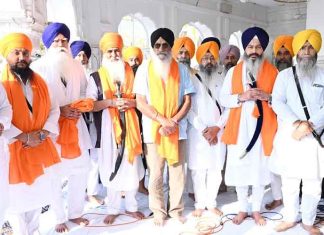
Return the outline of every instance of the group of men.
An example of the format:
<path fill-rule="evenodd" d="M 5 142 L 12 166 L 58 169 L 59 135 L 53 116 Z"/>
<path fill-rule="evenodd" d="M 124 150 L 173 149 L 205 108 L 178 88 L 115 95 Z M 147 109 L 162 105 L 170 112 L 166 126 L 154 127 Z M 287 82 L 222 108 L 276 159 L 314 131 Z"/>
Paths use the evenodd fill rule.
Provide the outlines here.
<path fill-rule="evenodd" d="M 65 24 L 56 22 L 47 26 L 41 37 L 47 50 L 45 55 L 36 61 L 31 62 L 32 42 L 26 35 L 21 33 L 10 33 L 0 40 L 0 53 L 8 61 L 1 74 L 0 99 L 0 187 L 1 192 L 0 199 L 0 225 L 6 212 L 15 234 L 34 234 L 39 226 L 39 216 L 43 206 L 50 205 L 56 216 L 56 232 L 62 233 L 69 230 L 67 221 L 86 226 L 90 222 L 82 216 L 86 191 L 89 200 L 101 204 L 106 203 L 98 197 L 101 191 L 98 179 L 106 190 L 107 215 L 104 219 L 105 224 L 112 224 L 121 212 L 123 200 L 126 213 L 138 219 L 144 219 L 135 196 L 138 191 L 149 195 L 149 207 L 153 214 L 155 226 L 163 226 L 168 217 L 185 223 L 183 196 L 187 182 L 189 192 L 194 194 L 195 202 L 193 216 L 199 217 L 207 210 L 220 217 L 223 213 L 217 206 L 216 198 L 223 178 L 222 172 L 226 158 L 225 184 L 236 187 L 239 210 L 232 223 L 241 224 L 251 211 L 256 224 L 265 226 L 266 220 L 260 214 L 265 186 L 271 183 L 274 200 L 265 206 L 269 211 L 284 203 L 284 221 L 275 228 L 279 233 L 295 226 L 298 220 L 299 204 L 299 186 L 302 179 L 302 227 L 311 234 L 322 234 L 314 225 L 317 204 L 320 198 L 324 164 L 321 134 L 324 127 L 324 70 L 316 65 L 322 39 L 318 31 L 311 29 L 302 31 L 293 36 L 281 35 L 274 41 L 275 66 L 263 56 L 270 40 L 267 32 L 259 27 L 248 28 L 241 34 L 244 53 L 241 58 L 239 48 L 232 45 L 221 46 L 219 39 L 212 37 L 205 38 L 197 48 L 189 37 L 174 38 L 173 32 L 167 28 L 159 28 L 151 34 L 151 59 L 143 60 L 141 49 L 134 47 L 124 48 L 122 36 L 113 32 L 105 33 L 99 41 L 99 47 L 102 53 L 102 64 L 96 72 L 89 71 L 88 64 L 91 53 L 91 46 L 86 41 L 76 41 L 69 45 L 70 31 Z M 168 197 L 166 206 L 163 184 L 163 174 L 167 164 L 168 173 Z M 61 183 L 67 179 L 67 210 L 65 210 Z M 144 187 L 145 161 L 149 172 L 148 190 Z M 248 206 L 248 192 L 251 185 L 252 209 Z M 191 60 L 195 54 L 198 68 L 191 68 Z M 296 66 L 291 60 L 296 54 Z"/>

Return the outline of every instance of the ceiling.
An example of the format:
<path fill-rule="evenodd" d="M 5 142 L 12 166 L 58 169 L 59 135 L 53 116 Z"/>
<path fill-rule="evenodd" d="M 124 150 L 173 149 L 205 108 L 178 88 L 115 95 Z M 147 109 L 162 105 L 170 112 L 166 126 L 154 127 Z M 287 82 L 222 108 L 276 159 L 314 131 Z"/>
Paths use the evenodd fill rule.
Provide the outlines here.
<path fill-rule="evenodd" d="M 256 4 L 268 7 L 272 7 L 286 5 L 292 5 L 295 3 L 283 3 L 277 2 L 273 0 L 239 0 L 237 1 L 243 2 L 256 3 Z M 288 1 L 290 0 L 286 0 Z"/>

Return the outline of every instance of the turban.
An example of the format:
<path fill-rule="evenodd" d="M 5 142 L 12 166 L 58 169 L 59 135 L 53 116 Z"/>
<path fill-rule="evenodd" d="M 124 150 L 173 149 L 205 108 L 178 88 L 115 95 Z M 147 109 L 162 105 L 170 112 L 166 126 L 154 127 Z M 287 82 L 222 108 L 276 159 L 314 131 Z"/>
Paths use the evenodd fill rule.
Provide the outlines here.
<path fill-rule="evenodd" d="M 174 42 L 174 44 L 172 48 L 173 55 L 176 59 L 177 55 L 182 47 L 186 47 L 184 48 L 189 52 L 190 58 L 190 59 L 194 56 L 195 52 L 195 45 L 193 41 L 188 37 L 179 37 L 181 38 L 177 38 Z"/>
<path fill-rule="evenodd" d="M 70 46 L 73 58 L 75 58 L 81 51 L 85 51 L 84 52 L 88 58 L 89 59 L 91 55 L 91 48 L 89 44 L 85 41 L 83 41 L 79 40 L 81 41 L 76 41 L 72 42 Z"/>
<path fill-rule="evenodd" d="M 231 45 L 226 45 L 222 47 L 219 53 L 220 60 L 223 64 L 226 57 L 230 52 L 234 54 L 236 59 L 239 59 L 240 57 L 240 50 L 237 46 Z"/>
<path fill-rule="evenodd" d="M 115 32 L 107 32 L 109 33 L 105 33 L 100 40 L 99 45 L 100 50 L 104 53 L 109 49 L 113 48 L 117 48 L 121 51 L 122 51 L 123 45 L 123 40 L 120 34 L 119 34 Z"/>
<path fill-rule="evenodd" d="M 219 50 L 221 48 L 221 44 L 219 39 L 215 37 L 208 37 L 204 39 L 201 43 L 201 45 L 207 42 L 213 41 L 217 43 L 218 45 Z"/>
<path fill-rule="evenodd" d="M 48 48 L 49 48 L 53 42 L 55 38 L 59 34 L 61 34 L 68 39 L 69 42 L 70 38 L 70 31 L 68 27 L 63 23 L 52 23 L 46 27 L 42 35 L 42 40 L 47 49 Z"/>
<path fill-rule="evenodd" d="M 322 40 L 321 35 L 317 30 L 313 29 L 309 29 L 298 32 L 296 35 L 295 34 L 292 44 L 294 53 L 297 54 L 302 47 L 305 43 L 307 41 L 311 44 L 316 51 L 318 53 L 321 47 Z"/>
<path fill-rule="evenodd" d="M 135 57 L 139 59 L 140 63 L 141 64 L 143 60 L 143 55 L 141 49 L 138 47 L 129 47 L 123 50 L 123 56 L 124 60 L 128 61 L 130 58 Z"/>
<path fill-rule="evenodd" d="M 263 29 L 259 27 L 253 27 L 246 29 L 242 34 L 242 43 L 244 50 L 245 50 L 247 46 L 256 35 L 259 41 L 264 51 L 265 50 L 269 42 L 269 36 L 267 32 Z"/>
<path fill-rule="evenodd" d="M 282 46 L 283 47 L 287 49 L 290 53 L 291 56 L 294 56 L 294 53 L 292 47 L 293 36 L 287 35 L 279 35 L 275 40 L 273 44 L 273 50 L 275 57 Z"/>
<path fill-rule="evenodd" d="M 4 57 L 6 58 L 10 52 L 17 48 L 23 48 L 31 52 L 32 50 L 32 43 L 28 36 L 22 33 L 10 33 L 1 39 L 0 44 L 0 54 Z"/>
<path fill-rule="evenodd" d="M 201 61 L 202 57 L 209 51 L 214 57 L 216 61 L 217 60 L 219 56 L 219 47 L 216 41 L 215 40 L 212 40 L 205 42 L 200 45 L 197 49 L 196 55 L 196 59 L 199 64 L 201 63 Z"/>
<path fill-rule="evenodd" d="M 172 31 L 170 29 L 166 28 L 160 28 L 156 30 L 151 34 L 151 47 L 153 48 L 156 41 L 161 37 L 168 43 L 170 47 L 173 47 L 174 41 L 174 35 Z"/>

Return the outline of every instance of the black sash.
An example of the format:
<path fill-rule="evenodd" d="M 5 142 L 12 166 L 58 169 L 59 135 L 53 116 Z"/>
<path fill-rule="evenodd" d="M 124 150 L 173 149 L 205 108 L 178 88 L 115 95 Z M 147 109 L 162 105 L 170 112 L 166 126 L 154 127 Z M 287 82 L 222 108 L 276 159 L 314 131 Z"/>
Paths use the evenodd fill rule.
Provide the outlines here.
<path fill-rule="evenodd" d="M 25 96 L 25 98 L 26 102 L 29 110 L 30 110 L 31 113 L 33 113 L 33 109 L 31 105 L 27 99 Z"/>
<path fill-rule="evenodd" d="M 252 149 L 256 142 L 261 132 L 263 120 L 263 112 L 262 101 L 260 100 L 256 100 L 255 102 L 257 106 L 260 115 L 257 119 L 257 122 L 255 130 L 251 140 L 243 154 L 240 157 L 240 159 L 243 159 L 251 149 Z M 257 84 L 255 79 L 251 72 L 249 72 L 249 75 L 251 79 L 252 83 L 250 86 L 252 87 L 250 88 L 257 88 Z"/>
<path fill-rule="evenodd" d="M 302 91 L 300 85 L 298 77 L 296 71 L 296 67 L 294 66 L 292 66 L 292 68 L 297 89 L 300 99 L 303 109 L 304 112 L 307 120 L 311 119 L 306 105 Z M 322 148 L 324 148 L 324 146 L 322 142 L 321 137 L 323 135 L 324 131 L 324 129 L 323 129 L 320 134 L 316 134 L 318 133 L 314 130 L 312 130 L 312 134 L 313 136 L 317 141 Z"/>

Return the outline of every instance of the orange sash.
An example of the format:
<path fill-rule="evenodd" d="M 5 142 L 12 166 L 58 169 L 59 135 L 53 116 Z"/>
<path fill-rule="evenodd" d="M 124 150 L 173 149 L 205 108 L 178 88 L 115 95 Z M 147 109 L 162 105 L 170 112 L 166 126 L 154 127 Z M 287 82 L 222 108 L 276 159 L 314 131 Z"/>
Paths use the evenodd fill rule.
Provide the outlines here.
<path fill-rule="evenodd" d="M 261 133 L 263 148 L 265 156 L 270 156 L 272 150 L 273 142 L 274 137 L 277 129 L 277 122 L 276 115 L 266 101 L 262 101 L 263 111 L 264 115 Z M 242 106 L 235 108 L 231 108 L 229 116 L 222 139 L 223 142 L 227 144 L 236 144 L 237 142 Z M 278 71 L 275 67 L 266 60 L 265 60 L 260 71 L 258 75 L 257 83 L 257 87 L 266 92 L 271 94 Z M 243 93 L 242 73 L 243 63 L 244 62 L 240 62 L 234 69 L 233 73 L 232 82 L 232 94 L 239 94 Z M 257 118 L 260 115 L 256 106 L 253 112 L 253 116 Z"/>
<path fill-rule="evenodd" d="M 151 105 L 162 115 L 167 118 L 171 118 L 178 112 L 179 106 L 178 101 L 180 90 L 180 76 L 179 69 L 178 65 L 176 61 L 172 59 L 169 75 L 166 84 L 164 82 L 160 75 L 155 73 L 154 63 L 153 65 L 152 60 L 149 65 L 149 85 Z M 158 152 L 162 157 L 166 159 L 169 165 L 176 164 L 179 160 L 179 129 L 176 130 L 176 132 L 168 136 L 161 136 L 159 133 L 159 129 L 161 125 L 158 122 L 154 121 L 152 123 L 152 136 L 154 141 L 158 146 Z"/>
<path fill-rule="evenodd" d="M 142 147 L 140 134 L 139 121 L 134 107 L 125 111 L 126 129 L 125 144 L 128 154 L 128 162 L 133 163 L 135 157 L 140 155 L 142 152 Z M 109 72 L 102 66 L 98 71 L 105 96 L 106 99 L 113 99 L 116 92 L 116 88 L 113 81 L 109 76 Z M 125 79 L 124 83 L 121 87 L 122 97 L 125 98 L 133 99 L 136 97 L 132 92 L 133 88 L 134 76 L 133 72 L 130 66 L 125 62 Z M 119 112 L 117 108 L 108 107 L 108 109 L 113 123 L 113 127 L 115 136 L 115 140 L 117 144 L 121 144 L 121 136 L 122 130 L 119 117 Z"/>
<path fill-rule="evenodd" d="M 78 119 L 60 116 L 59 121 L 60 134 L 59 135 L 57 139 L 57 143 L 61 145 L 61 156 L 64 158 L 69 159 L 73 159 L 78 157 L 81 155 L 81 151 L 79 146 L 78 131 L 77 125 Z M 94 103 L 93 99 L 83 99 L 75 101 L 71 104 L 71 108 L 75 108 L 81 112 L 88 112 L 93 110 L 93 107 Z"/>
<path fill-rule="evenodd" d="M 51 102 L 46 84 L 38 74 L 34 73 L 30 82 L 33 93 L 33 112 L 31 116 L 27 105 L 21 84 L 12 74 L 8 66 L 3 70 L 2 82 L 6 90 L 8 98 L 13 110 L 13 115 L 12 124 L 22 131 L 24 133 L 41 130 L 49 117 Z M 29 185 L 33 183 L 35 179 L 44 173 L 44 168 L 60 162 L 60 158 L 52 141 L 48 136 L 43 142 L 43 143 L 35 147 L 24 148 L 22 142 L 18 140 L 9 145 L 10 154 L 9 173 L 9 180 L 10 184 L 25 183 Z"/>

